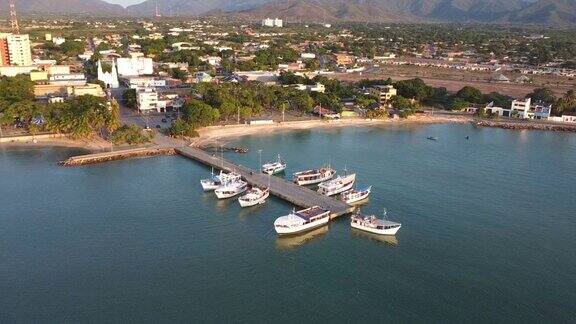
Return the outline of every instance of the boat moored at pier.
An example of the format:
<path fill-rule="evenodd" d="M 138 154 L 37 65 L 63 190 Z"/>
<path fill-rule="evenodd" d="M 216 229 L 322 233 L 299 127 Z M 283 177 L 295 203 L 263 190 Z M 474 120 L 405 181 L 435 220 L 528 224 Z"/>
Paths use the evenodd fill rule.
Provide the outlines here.
<path fill-rule="evenodd" d="M 254 206 L 265 203 L 266 199 L 270 196 L 270 188 L 265 188 L 263 189 L 258 187 L 254 187 L 249 189 L 245 195 L 241 196 L 238 200 L 242 208 L 243 207 L 249 207 Z"/>
<path fill-rule="evenodd" d="M 211 191 L 216 189 L 227 184 L 227 183 L 237 181 L 241 179 L 241 175 L 234 172 L 226 173 L 222 170 L 219 175 L 214 175 L 212 172 L 212 177 L 207 179 L 203 179 L 200 181 L 202 187 L 204 191 Z"/>
<path fill-rule="evenodd" d="M 318 193 L 328 196 L 332 196 L 346 191 L 352 188 L 355 182 L 356 174 L 351 174 L 349 175 L 336 177 L 335 179 L 324 182 L 319 185 Z"/>
<path fill-rule="evenodd" d="M 293 211 L 288 215 L 277 218 L 274 223 L 274 230 L 280 235 L 291 235 L 309 231 L 320 226 L 327 224 L 330 219 L 330 211 L 317 206 L 316 206 L 298 211 Z"/>
<path fill-rule="evenodd" d="M 336 170 L 329 167 L 323 168 L 310 170 L 299 172 L 293 174 L 293 182 L 301 186 L 317 184 L 331 179 L 335 176 Z"/>
<path fill-rule="evenodd" d="M 383 235 L 395 235 L 401 227 L 400 223 L 393 222 L 386 219 L 380 219 L 373 215 L 363 215 L 359 213 L 351 216 L 351 227 L 364 231 L 376 234 Z M 385 215 L 386 218 L 386 212 Z"/>
<path fill-rule="evenodd" d="M 352 204 L 355 203 L 360 202 L 367 199 L 371 193 L 372 187 L 373 186 L 369 186 L 367 187 L 354 188 L 344 192 L 341 195 L 341 200 L 348 204 Z"/>
<path fill-rule="evenodd" d="M 277 160 L 278 161 L 273 162 L 269 162 L 263 165 L 262 166 L 262 172 L 267 174 L 269 175 L 273 175 L 278 174 L 284 172 L 287 166 L 286 162 L 285 161 L 281 159 L 280 155 L 278 155 Z"/>
<path fill-rule="evenodd" d="M 232 182 L 231 182 L 223 186 L 216 189 L 215 192 L 216 196 L 220 199 L 224 199 L 233 197 L 240 194 L 246 191 L 248 186 L 247 182 L 240 180 Z"/>

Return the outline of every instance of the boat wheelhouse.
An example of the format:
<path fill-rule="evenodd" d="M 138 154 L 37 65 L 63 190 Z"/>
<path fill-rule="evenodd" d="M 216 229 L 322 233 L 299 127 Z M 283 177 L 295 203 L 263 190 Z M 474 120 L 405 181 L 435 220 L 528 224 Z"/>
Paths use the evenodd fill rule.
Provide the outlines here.
<path fill-rule="evenodd" d="M 323 168 L 310 170 L 299 172 L 293 174 L 293 181 L 297 184 L 303 186 L 316 184 L 332 179 L 336 173 L 336 170 L 329 168 Z"/>
<path fill-rule="evenodd" d="M 330 219 L 330 211 L 317 206 L 316 206 L 298 211 L 293 211 L 288 215 L 277 218 L 274 223 L 274 228 L 279 235 L 287 235 L 296 234 L 308 231 L 328 223 Z"/>
<path fill-rule="evenodd" d="M 222 170 L 219 175 L 214 175 L 212 172 L 212 177 L 207 179 L 203 179 L 200 181 L 202 187 L 204 191 L 210 191 L 214 190 L 231 182 L 237 181 L 241 179 L 241 175 L 234 172 L 226 173 Z"/>
<path fill-rule="evenodd" d="M 332 196 L 338 194 L 339 194 L 352 188 L 355 182 L 356 174 L 351 174 L 344 176 L 339 176 L 334 179 L 324 182 L 319 185 L 318 193 L 328 196 Z"/>
<path fill-rule="evenodd" d="M 224 199 L 233 197 L 247 190 L 247 186 L 248 186 L 246 182 L 241 180 L 231 182 L 223 186 L 216 189 L 215 192 L 216 196 L 220 199 Z"/>

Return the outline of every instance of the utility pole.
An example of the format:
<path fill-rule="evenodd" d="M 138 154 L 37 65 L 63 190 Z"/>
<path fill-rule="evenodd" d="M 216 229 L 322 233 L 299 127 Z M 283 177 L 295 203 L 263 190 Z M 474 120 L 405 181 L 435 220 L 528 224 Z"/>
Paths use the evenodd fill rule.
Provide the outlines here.
<path fill-rule="evenodd" d="M 20 34 L 19 26 L 18 22 L 17 17 L 15 6 L 15 0 L 9 0 L 10 16 L 10 21 L 11 29 L 14 34 Z"/>

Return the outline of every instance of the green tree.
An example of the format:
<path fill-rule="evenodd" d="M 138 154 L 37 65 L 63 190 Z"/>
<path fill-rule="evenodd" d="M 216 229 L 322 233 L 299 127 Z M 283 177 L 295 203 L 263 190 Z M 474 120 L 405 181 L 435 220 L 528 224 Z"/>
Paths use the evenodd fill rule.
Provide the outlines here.
<path fill-rule="evenodd" d="M 207 126 L 212 124 L 218 121 L 220 117 L 219 110 L 199 100 L 192 100 L 183 105 L 182 111 L 184 118 L 187 122 L 191 123 L 196 126 Z"/>
<path fill-rule="evenodd" d="M 153 136 L 136 125 L 125 125 L 113 131 L 111 135 L 111 139 L 114 144 L 120 144 L 125 143 L 133 145 L 134 144 L 140 144 L 150 142 Z"/>
<path fill-rule="evenodd" d="M 576 113 L 576 90 L 569 90 L 565 95 L 565 96 L 557 100 L 552 109 L 552 113 L 557 116 L 561 116 L 563 114 L 572 113 Z"/>
<path fill-rule="evenodd" d="M 457 97 L 455 98 L 454 98 L 450 104 L 449 109 L 452 110 L 461 110 L 465 108 L 470 107 L 472 104 L 469 102 L 463 99 Z"/>
<path fill-rule="evenodd" d="M 173 136 L 178 136 L 197 137 L 198 133 L 195 131 L 194 126 L 192 123 L 186 121 L 186 120 L 179 118 L 174 121 L 171 126 L 168 130 L 168 133 Z"/>
<path fill-rule="evenodd" d="M 456 93 L 456 97 L 465 101 L 473 103 L 482 103 L 484 102 L 484 98 L 482 93 L 479 89 L 469 86 L 465 86 Z"/>
<path fill-rule="evenodd" d="M 137 104 L 136 91 L 135 89 L 128 89 L 124 91 L 122 97 L 125 105 L 130 108 L 135 109 Z"/>
<path fill-rule="evenodd" d="M 541 101 L 545 103 L 551 104 L 555 102 L 556 102 L 557 98 L 554 95 L 553 91 L 548 88 L 545 87 L 541 88 L 537 88 L 535 89 L 530 93 L 526 95 L 526 98 L 531 98 L 532 102 L 536 102 Z"/>
<path fill-rule="evenodd" d="M 68 56 L 76 56 L 85 52 L 85 43 L 77 41 L 66 40 L 62 45 L 61 43 L 60 47 L 61 51 Z"/>

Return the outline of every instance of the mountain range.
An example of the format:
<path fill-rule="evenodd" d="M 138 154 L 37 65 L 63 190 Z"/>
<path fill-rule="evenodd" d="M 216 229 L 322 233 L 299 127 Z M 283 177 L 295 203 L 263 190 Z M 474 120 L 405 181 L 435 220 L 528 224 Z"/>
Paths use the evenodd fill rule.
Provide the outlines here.
<path fill-rule="evenodd" d="M 161 15 L 193 16 L 214 15 L 236 16 L 256 20 L 268 17 L 279 17 L 289 21 L 329 22 L 344 21 L 379 22 L 466 22 L 565 25 L 576 26 L 576 0 L 147 0 L 142 3 L 125 8 L 100 0 L 16 0 L 17 9 L 20 13 L 55 14 L 81 14 L 99 16 L 154 16 L 157 2 Z M 7 1 L 0 5 L 0 10 L 7 10 Z"/>

